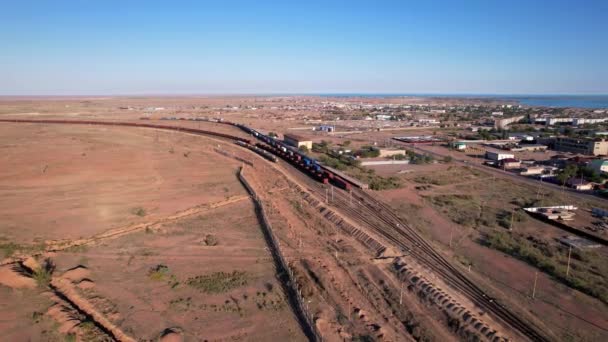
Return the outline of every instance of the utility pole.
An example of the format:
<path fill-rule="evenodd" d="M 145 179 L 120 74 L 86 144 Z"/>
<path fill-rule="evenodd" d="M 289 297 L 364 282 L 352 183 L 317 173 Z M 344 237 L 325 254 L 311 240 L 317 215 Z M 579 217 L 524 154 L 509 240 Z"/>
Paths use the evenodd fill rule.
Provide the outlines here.
<path fill-rule="evenodd" d="M 514 211 L 511 212 L 511 216 L 509 230 L 512 230 L 514 215 Z"/>
<path fill-rule="evenodd" d="M 535 275 L 533 288 L 532 297 L 534 300 L 535 296 L 536 289 L 537 283 L 537 279 L 538 273 L 539 272 L 535 271 Z"/>
<path fill-rule="evenodd" d="M 334 188 L 332 185 L 331 190 L 331 199 L 333 203 L 334 201 Z"/>
<path fill-rule="evenodd" d="M 450 232 L 449 247 L 452 247 L 453 232 L 454 228 L 452 224 L 452 226 Z"/>
<path fill-rule="evenodd" d="M 326 203 L 328 203 L 328 193 L 329 189 L 327 187 L 326 189 Z"/>
<path fill-rule="evenodd" d="M 572 247 L 570 244 L 569 249 L 568 255 L 567 268 L 566 274 L 567 278 L 569 275 L 569 271 L 570 267 L 571 255 Z"/>
<path fill-rule="evenodd" d="M 349 198 L 350 204 L 352 207 L 352 188 L 349 192 Z"/>
<path fill-rule="evenodd" d="M 402 305 L 402 301 L 403 289 L 403 283 L 404 285 L 403 281 L 401 281 L 400 292 L 400 297 L 399 304 Z"/>

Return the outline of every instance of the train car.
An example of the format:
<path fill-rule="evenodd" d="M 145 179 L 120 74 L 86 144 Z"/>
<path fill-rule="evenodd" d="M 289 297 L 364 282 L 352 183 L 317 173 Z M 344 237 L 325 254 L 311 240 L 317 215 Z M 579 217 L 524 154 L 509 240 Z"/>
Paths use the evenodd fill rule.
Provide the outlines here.
<path fill-rule="evenodd" d="M 338 177 L 334 176 L 334 177 L 332 180 L 332 184 L 333 184 L 338 187 L 347 191 L 349 191 L 352 189 L 350 184 L 342 179 Z"/>

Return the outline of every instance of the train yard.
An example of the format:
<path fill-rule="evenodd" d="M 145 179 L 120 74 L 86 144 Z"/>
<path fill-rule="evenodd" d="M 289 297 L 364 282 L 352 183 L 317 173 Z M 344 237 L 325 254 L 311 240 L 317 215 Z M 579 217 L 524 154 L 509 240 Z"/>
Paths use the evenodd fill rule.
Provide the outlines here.
<path fill-rule="evenodd" d="M 351 183 L 326 169 L 318 162 L 295 149 L 285 145 L 279 141 L 245 126 L 224 122 L 239 128 L 252 136 L 251 140 L 237 136 L 205 130 L 175 126 L 128 122 L 69 120 L 38 120 L 2 119 L 1 122 L 122 126 L 169 130 L 193 134 L 199 134 L 234 142 L 238 145 L 250 150 L 271 162 L 277 162 L 279 158 L 285 160 L 293 175 L 319 198 L 323 198 L 341 214 L 351 219 L 376 236 L 380 237 L 385 242 L 398 249 L 403 258 L 410 259 L 439 276 L 444 282 L 467 298 L 479 308 L 512 330 L 533 341 L 547 341 L 552 340 L 541 327 L 517 315 L 498 299 L 489 296 L 460 270 L 453 265 L 414 229 L 395 214 L 391 208 L 368 192 L 358 188 L 356 183 Z M 480 329 L 487 340 L 499 340 L 504 336 L 484 323 Z M 255 145 L 253 139 L 259 140 Z"/>

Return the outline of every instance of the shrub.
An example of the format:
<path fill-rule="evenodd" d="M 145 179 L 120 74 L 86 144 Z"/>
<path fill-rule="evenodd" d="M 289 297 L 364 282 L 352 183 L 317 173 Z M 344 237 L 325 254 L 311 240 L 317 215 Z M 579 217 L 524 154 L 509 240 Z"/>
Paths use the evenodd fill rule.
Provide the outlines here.
<path fill-rule="evenodd" d="M 192 287 L 208 293 L 222 293 L 237 287 L 247 285 L 247 273 L 240 271 L 233 271 L 232 273 L 216 272 L 208 275 L 192 277 L 187 280 L 187 284 Z"/>
<path fill-rule="evenodd" d="M 147 214 L 145 209 L 141 207 L 136 207 L 131 209 L 131 213 L 137 216 L 143 217 L 144 216 Z"/>

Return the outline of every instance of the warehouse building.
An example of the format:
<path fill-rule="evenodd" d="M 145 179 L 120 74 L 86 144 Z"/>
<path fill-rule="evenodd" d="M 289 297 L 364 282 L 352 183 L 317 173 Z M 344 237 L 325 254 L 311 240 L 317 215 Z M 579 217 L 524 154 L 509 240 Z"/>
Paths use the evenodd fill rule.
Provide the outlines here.
<path fill-rule="evenodd" d="M 312 149 L 312 141 L 304 138 L 298 135 L 292 134 L 284 134 L 284 142 L 289 145 L 294 147 L 299 148 L 302 146 L 304 146 L 310 150 Z"/>
<path fill-rule="evenodd" d="M 503 159 L 513 159 L 515 158 L 513 154 L 496 152 L 490 151 L 486 151 L 485 156 L 485 158 L 491 160 L 495 161 L 499 161 Z"/>

